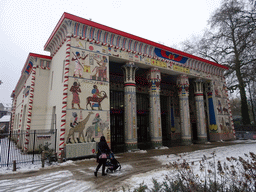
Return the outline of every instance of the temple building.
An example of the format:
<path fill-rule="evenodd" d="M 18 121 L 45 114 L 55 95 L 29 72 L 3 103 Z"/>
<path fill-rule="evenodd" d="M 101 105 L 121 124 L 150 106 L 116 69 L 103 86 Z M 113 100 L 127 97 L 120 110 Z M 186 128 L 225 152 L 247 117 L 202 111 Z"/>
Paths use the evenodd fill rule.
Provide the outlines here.
<path fill-rule="evenodd" d="M 89 20 L 66 13 L 64 13 L 44 46 L 44 50 L 49 52 L 50 56 L 30 53 L 26 61 L 19 80 L 12 94 L 13 102 L 11 129 L 17 133 L 17 143 L 25 151 L 29 151 L 31 147 L 30 143 L 31 137 L 29 133 L 32 130 L 57 130 L 56 143 L 59 156 L 64 149 L 68 158 L 90 155 L 95 151 L 95 144 L 101 136 L 105 136 L 113 152 L 121 152 L 131 150 L 158 148 L 162 146 L 189 145 L 193 143 L 204 143 L 210 141 L 230 140 L 234 139 L 234 128 L 224 75 L 227 67 L 181 51 L 94 22 Z M 19 132 L 28 132 L 20 138 Z"/>

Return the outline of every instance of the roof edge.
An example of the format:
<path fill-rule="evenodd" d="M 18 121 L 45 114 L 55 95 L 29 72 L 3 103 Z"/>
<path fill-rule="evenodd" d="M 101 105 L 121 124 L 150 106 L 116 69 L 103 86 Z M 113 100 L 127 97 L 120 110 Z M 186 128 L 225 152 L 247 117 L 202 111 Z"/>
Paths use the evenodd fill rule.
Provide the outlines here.
<path fill-rule="evenodd" d="M 50 56 L 44 55 L 33 53 L 30 52 L 28 55 L 28 56 L 24 65 L 21 71 L 21 75 L 16 85 L 14 90 L 13 91 L 11 95 L 16 93 L 15 92 L 15 91 L 22 77 L 22 75 L 25 69 L 26 65 L 30 58 L 31 57 L 37 57 L 47 59 L 52 60 L 52 57 Z"/>
<path fill-rule="evenodd" d="M 141 42 L 148 44 L 152 46 L 160 48 L 183 56 L 213 65 L 217 67 L 220 67 L 227 70 L 230 68 L 217 63 L 216 63 L 194 55 L 180 51 L 176 49 L 151 41 L 125 32 L 106 26 L 77 16 L 64 12 L 62 16 L 55 27 L 49 38 L 44 46 L 44 51 L 54 36 L 57 31 L 64 20 L 64 19 L 68 19 L 97 28 L 122 36 Z"/>
<path fill-rule="evenodd" d="M 24 71 L 27 63 L 31 56 L 32 57 L 37 57 L 46 59 L 50 59 L 51 61 L 52 57 L 50 56 L 44 55 L 33 53 L 30 52 L 27 58 L 22 70 L 21 73 L 21 75 Z"/>

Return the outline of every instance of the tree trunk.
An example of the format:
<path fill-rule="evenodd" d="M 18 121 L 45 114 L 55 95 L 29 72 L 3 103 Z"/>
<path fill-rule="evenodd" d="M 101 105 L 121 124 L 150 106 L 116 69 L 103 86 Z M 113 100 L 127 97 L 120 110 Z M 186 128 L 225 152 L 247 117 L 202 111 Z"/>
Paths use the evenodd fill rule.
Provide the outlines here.
<path fill-rule="evenodd" d="M 253 121 L 255 121 L 255 117 L 254 108 L 253 100 L 251 92 L 250 83 L 248 83 L 248 87 L 250 98 L 252 111 L 252 115 Z"/>
<path fill-rule="evenodd" d="M 241 101 L 241 109 L 242 121 L 243 125 L 249 125 L 250 123 L 249 112 L 248 107 L 246 94 L 245 89 L 244 82 L 241 76 L 240 68 L 237 68 L 236 71 L 237 79 L 238 77 L 239 86 Z"/>

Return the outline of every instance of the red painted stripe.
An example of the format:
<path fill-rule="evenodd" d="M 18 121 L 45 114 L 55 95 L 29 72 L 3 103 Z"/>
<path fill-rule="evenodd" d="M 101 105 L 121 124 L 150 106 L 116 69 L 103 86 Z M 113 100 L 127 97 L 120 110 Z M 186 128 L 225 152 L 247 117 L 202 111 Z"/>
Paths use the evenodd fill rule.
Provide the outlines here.
<path fill-rule="evenodd" d="M 125 83 L 124 86 L 136 86 L 136 84 L 132 83 Z"/>
<path fill-rule="evenodd" d="M 58 145 L 60 146 L 64 144 L 64 142 L 62 142 Z"/>

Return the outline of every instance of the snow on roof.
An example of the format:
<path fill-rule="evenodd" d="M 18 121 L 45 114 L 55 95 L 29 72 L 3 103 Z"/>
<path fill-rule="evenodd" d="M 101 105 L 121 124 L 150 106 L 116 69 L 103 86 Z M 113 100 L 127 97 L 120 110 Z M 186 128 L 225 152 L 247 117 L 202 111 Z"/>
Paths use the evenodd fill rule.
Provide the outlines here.
<path fill-rule="evenodd" d="M 9 122 L 11 117 L 11 115 L 7 115 L 3 116 L 0 120 L 0 122 Z"/>
<path fill-rule="evenodd" d="M 12 107 L 12 104 L 10 103 L 1 103 L 5 106 L 3 107 Z"/>

